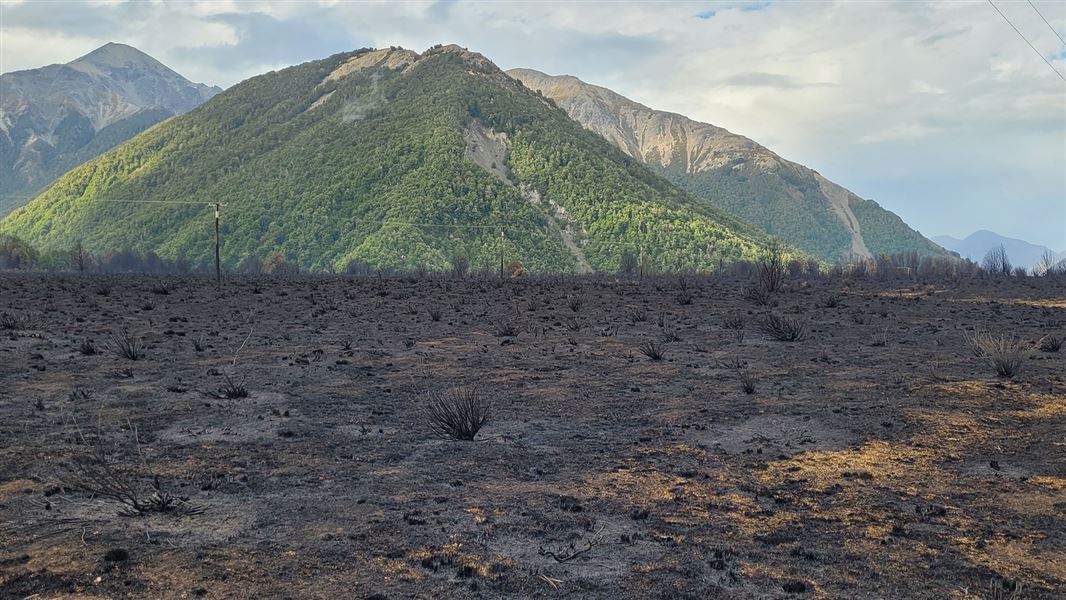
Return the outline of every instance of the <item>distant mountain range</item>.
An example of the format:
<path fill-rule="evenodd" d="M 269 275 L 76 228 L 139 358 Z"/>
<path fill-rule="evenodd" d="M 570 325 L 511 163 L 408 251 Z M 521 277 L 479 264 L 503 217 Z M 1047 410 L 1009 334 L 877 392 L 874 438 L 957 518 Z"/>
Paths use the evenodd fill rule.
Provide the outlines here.
<path fill-rule="evenodd" d="M 1034 244 L 1018 239 L 1006 237 L 988 230 L 979 230 L 961 240 L 950 236 L 936 236 L 931 239 L 944 248 L 957 253 L 962 257 L 980 263 L 989 250 L 1003 246 L 1012 264 L 1030 269 L 1039 264 L 1045 252 L 1051 252 L 1056 261 L 1066 260 L 1066 251 L 1056 252 L 1044 246 Z"/>
<path fill-rule="evenodd" d="M 553 76 L 529 69 L 513 69 L 507 73 L 548 97 L 583 126 L 605 137 L 628 155 L 644 163 L 690 193 L 823 260 L 836 261 L 913 251 L 926 255 L 943 255 L 943 250 L 907 226 L 898 216 L 834 183 L 813 170 L 783 158 L 751 140 L 721 128 L 672 113 L 654 110 L 603 87 L 588 84 L 572 76 Z"/>
<path fill-rule="evenodd" d="M 644 254 L 650 267 L 666 270 L 713 269 L 740 259 L 756 259 L 770 240 L 756 228 L 683 191 L 569 118 L 566 113 L 500 70 L 484 56 L 455 46 L 436 46 L 421 54 L 398 48 L 349 52 L 254 77 L 230 88 L 190 112 L 165 121 L 98 158 L 73 169 L 33 201 L 0 221 L 0 233 L 13 234 L 44 250 L 65 250 L 80 241 L 92 252 L 126 247 L 205 265 L 213 259 L 214 233 L 208 202 L 223 201 L 222 258 L 228 265 L 280 251 L 292 262 L 311 269 L 343 269 L 353 264 L 379 268 L 447 270 L 461 256 L 475 269 L 499 269 L 501 245 L 507 262 L 515 259 L 530 271 L 612 271 Z"/>
<path fill-rule="evenodd" d="M 220 88 L 191 82 L 148 55 L 128 45 L 109 43 L 69 63 L 0 74 L 0 217 L 26 202 L 69 169 L 99 155 L 168 117 L 186 112 L 220 92 Z"/>

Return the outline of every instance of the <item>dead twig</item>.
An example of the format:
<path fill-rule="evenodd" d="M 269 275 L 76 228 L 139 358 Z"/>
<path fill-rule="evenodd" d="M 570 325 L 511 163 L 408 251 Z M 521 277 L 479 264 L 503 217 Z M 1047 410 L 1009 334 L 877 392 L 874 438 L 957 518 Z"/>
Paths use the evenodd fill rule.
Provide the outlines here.
<path fill-rule="evenodd" d="M 581 549 L 577 549 L 573 543 L 570 544 L 568 553 L 564 551 L 558 553 L 548 550 L 543 547 L 539 549 L 540 556 L 547 556 L 559 563 L 563 563 L 568 562 L 582 555 L 586 554 L 601 543 L 601 535 L 605 526 L 601 526 L 594 536 L 588 539 L 585 547 Z"/>
<path fill-rule="evenodd" d="M 203 508 L 186 503 L 187 499 L 175 496 L 166 491 L 161 477 L 153 472 L 142 452 L 137 431 L 129 422 L 140 462 L 149 471 L 148 484 L 150 491 L 145 491 L 142 479 L 115 467 L 105 449 L 102 432 L 98 429 L 96 443 L 90 443 L 82 433 L 75 418 L 75 426 L 85 452 L 69 461 L 57 476 L 61 488 L 80 490 L 89 494 L 91 498 L 101 498 L 118 503 L 121 507 L 119 515 L 130 516 L 154 513 L 172 513 L 184 515 L 195 515 L 203 512 Z"/>
<path fill-rule="evenodd" d="M 558 590 L 560 585 L 563 581 L 559 579 L 547 576 L 543 574 L 538 574 L 538 576 L 548 584 L 554 590 Z"/>

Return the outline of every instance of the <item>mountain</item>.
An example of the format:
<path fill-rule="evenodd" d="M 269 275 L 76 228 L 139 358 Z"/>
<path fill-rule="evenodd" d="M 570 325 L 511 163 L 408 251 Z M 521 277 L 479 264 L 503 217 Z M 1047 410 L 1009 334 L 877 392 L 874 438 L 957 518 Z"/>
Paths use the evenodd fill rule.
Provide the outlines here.
<path fill-rule="evenodd" d="M 0 74 L 0 178 L 0 216 L 19 206 L 72 167 L 100 154 L 170 116 L 187 112 L 222 90 L 191 82 L 148 55 L 128 45 L 109 43 L 70 63 Z"/>
<path fill-rule="evenodd" d="M 278 250 L 291 261 L 309 268 L 344 268 L 353 262 L 372 267 L 448 269 L 455 257 L 466 257 L 472 268 L 498 268 L 502 229 L 505 256 L 534 271 L 615 270 L 624 254 L 638 255 L 642 247 L 651 266 L 665 269 L 710 268 L 759 255 L 768 240 L 759 230 L 681 191 L 506 74 L 481 55 L 455 46 L 436 46 L 421 54 L 398 48 L 349 52 L 258 76 L 230 88 L 189 113 L 168 120 L 98 158 L 70 171 L 39 197 L 0 222 L 0 229 L 46 250 L 69 248 L 79 240 L 94 251 L 126 247 L 205 264 L 214 256 L 213 212 L 201 203 L 222 202 L 222 257 L 231 266 L 248 256 L 265 257 Z"/>
<path fill-rule="evenodd" d="M 1031 269 L 1039 264 L 1045 252 L 1050 252 L 1056 262 L 1066 259 L 1066 252 L 1056 252 L 1044 246 L 1033 244 L 1019 239 L 1011 238 L 986 230 L 979 230 L 961 240 L 948 236 L 936 236 L 931 239 L 947 250 L 958 253 L 962 257 L 980 263 L 989 250 L 1003 246 L 1012 264 Z"/>
<path fill-rule="evenodd" d="M 654 110 L 600 86 L 591 85 L 571 76 L 551 76 L 531 69 L 513 69 L 507 73 L 551 100 L 583 126 L 603 136 L 625 152 L 698 197 L 823 260 L 835 261 L 912 251 L 925 255 L 943 255 L 944 251 L 907 226 L 898 216 L 834 183 L 813 170 L 783 158 L 751 140 L 718 127 L 671 113 Z"/>

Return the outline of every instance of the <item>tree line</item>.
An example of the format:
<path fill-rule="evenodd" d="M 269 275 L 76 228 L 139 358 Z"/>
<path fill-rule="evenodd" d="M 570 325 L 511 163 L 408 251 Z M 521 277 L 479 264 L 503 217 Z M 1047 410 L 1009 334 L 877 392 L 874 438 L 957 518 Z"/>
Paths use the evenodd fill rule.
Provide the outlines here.
<path fill-rule="evenodd" d="M 597 273 L 612 273 L 629 276 L 670 273 L 680 274 L 721 273 L 745 277 L 758 275 L 761 265 L 771 260 L 776 271 L 793 278 L 820 276 L 887 279 L 955 280 L 997 276 L 1021 277 L 1030 276 L 1066 276 L 1066 260 L 1058 260 L 1049 252 L 1030 270 L 1012 265 L 1003 246 L 991 249 L 980 263 L 953 257 L 931 256 L 914 251 L 879 256 L 873 259 L 856 259 L 844 264 L 832 265 L 810 258 L 800 258 L 787 254 L 780 245 L 772 244 L 753 260 L 735 261 L 707 269 L 695 269 L 659 261 L 632 250 L 619 251 L 606 268 L 597 269 Z M 0 234 L 0 271 L 48 272 L 192 274 L 213 272 L 214 263 L 207 259 L 193 261 L 180 254 L 171 260 L 152 252 L 126 248 L 91 253 L 80 242 L 65 250 L 40 251 L 24 240 L 8 234 Z M 240 274 L 296 275 L 301 273 L 363 275 L 386 273 L 449 273 L 461 278 L 474 273 L 520 277 L 528 273 L 541 274 L 564 272 L 551 269 L 535 269 L 531 271 L 517 258 L 506 257 L 502 266 L 498 260 L 473 263 L 465 256 L 456 254 L 444 265 L 418 265 L 413 268 L 384 268 L 358 259 L 349 260 L 341 270 L 328 265 L 317 269 L 304 268 L 280 250 L 274 250 L 263 257 L 248 255 L 227 271 Z"/>

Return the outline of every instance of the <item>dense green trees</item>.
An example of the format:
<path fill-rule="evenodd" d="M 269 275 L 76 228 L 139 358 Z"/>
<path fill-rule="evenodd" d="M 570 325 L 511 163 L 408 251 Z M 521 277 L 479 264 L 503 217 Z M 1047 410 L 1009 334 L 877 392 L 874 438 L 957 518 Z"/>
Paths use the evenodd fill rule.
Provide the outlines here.
<path fill-rule="evenodd" d="M 727 166 L 714 170 L 696 173 L 687 173 L 672 169 L 659 169 L 664 176 L 695 196 L 745 220 L 765 231 L 824 261 L 834 262 L 847 259 L 851 245 L 851 235 L 830 208 L 830 204 L 812 178 L 787 166 L 775 173 L 746 173 Z M 873 256 L 915 251 L 922 255 L 945 256 L 943 251 L 906 225 L 898 216 L 881 208 L 876 202 L 853 198 L 849 204 L 858 222 L 863 239 Z"/>
<path fill-rule="evenodd" d="M 868 249 L 875 255 L 892 255 L 908 253 L 916 253 L 920 256 L 948 256 L 947 252 L 912 229 L 900 218 L 892 212 L 884 210 L 873 200 L 853 199 L 850 203 L 851 210 L 857 219 Z"/>
<path fill-rule="evenodd" d="M 37 250 L 18 237 L 6 234 L 0 233 L 0 269 L 9 269 L 14 270 L 37 268 L 39 261 L 39 255 Z"/>
<path fill-rule="evenodd" d="M 802 194 L 790 193 L 784 179 L 767 173 L 742 174 L 728 166 L 713 170 L 689 174 L 671 168 L 660 170 L 666 177 L 699 198 L 705 199 L 714 205 L 749 222 L 770 234 L 781 238 L 825 261 L 836 261 L 846 254 L 851 242 L 850 235 L 831 212 L 818 189 L 805 186 Z"/>

